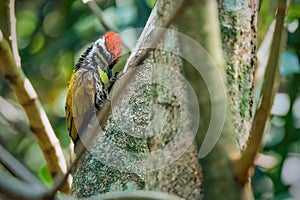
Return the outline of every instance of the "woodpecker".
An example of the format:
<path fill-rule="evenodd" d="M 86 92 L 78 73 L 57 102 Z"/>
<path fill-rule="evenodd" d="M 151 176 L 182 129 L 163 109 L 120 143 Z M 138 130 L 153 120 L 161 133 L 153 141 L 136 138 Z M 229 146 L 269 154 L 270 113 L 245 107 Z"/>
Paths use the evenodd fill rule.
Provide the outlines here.
<path fill-rule="evenodd" d="M 121 40 L 119 35 L 113 32 L 109 32 L 93 43 L 80 57 L 71 76 L 68 86 L 65 109 L 66 112 L 67 126 L 71 138 L 75 146 L 89 123 L 93 115 L 103 107 L 105 100 L 109 100 L 109 93 L 116 78 L 111 71 L 120 57 L 122 51 L 121 44 Z"/>

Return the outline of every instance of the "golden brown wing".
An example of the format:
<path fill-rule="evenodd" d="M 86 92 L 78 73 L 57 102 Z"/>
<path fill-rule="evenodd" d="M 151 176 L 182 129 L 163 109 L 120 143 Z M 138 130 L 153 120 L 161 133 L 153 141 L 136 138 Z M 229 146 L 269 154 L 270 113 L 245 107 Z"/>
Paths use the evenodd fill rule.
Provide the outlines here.
<path fill-rule="evenodd" d="M 70 136 L 75 144 L 78 139 L 78 133 L 80 134 L 85 129 L 89 122 L 95 109 L 94 103 L 95 93 L 94 84 L 93 73 L 84 68 L 80 68 L 80 69 L 73 73 L 68 86 L 68 91 L 66 101 L 66 107 L 65 107 L 67 119 L 67 125 L 69 132 Z"/>

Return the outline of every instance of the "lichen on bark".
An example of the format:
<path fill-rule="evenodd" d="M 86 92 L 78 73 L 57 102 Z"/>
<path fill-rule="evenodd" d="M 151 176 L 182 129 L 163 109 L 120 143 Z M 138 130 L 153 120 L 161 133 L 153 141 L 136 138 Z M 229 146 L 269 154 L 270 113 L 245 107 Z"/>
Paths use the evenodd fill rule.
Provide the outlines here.
<path fill-rule="evenodd" d="M 233 118 L 233 123 L 238 145 L 240 149 L 244 148 L 248 139 L 250 129 L 252 120 L 252 112 L 253 96 L 252 92 L 253 88 L 253 76 L 256 64 L 256 39 L 257 17 L 257 8 L 258 4 L 256 0 L 247 1 L 247 0 L 239 1 L 238 6 L 235 1 L 229 0 L 218 0 L 219 10 L 219 17 L 221 29 L 221 34 L 226 62 L 226 67 L 228 87 L 228 93 L 230 97 L 230 106 Z"/>

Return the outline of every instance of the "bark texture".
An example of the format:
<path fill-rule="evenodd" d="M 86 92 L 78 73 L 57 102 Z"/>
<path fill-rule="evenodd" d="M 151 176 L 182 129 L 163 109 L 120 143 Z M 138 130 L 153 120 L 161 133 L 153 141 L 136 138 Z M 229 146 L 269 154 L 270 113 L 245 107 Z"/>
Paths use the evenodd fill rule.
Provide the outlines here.
<path fill-rule="evenodd" d="M 218 6 L 215 1 L 189 1 L 188 5 L 185 9 L 179 23 L 180 30 L 193 38 L 201 44 L 206 50 L 220 70 L 227 79 L 227 92 L 228 110 L 224 128 L 217 144 L 207 157 L 201 160 L 203 171 L 203 187 L 205 199 L 230 199 L 251 198 L 251 188 L 243 189 L 234 178 L 233 164 L 231 156 L 239 153 L 239 149 L 243 149 L 248 139 L 252 115 L 252 97 L 253 75 L 256 62 L 255 52 L 256 44 L 256 1 L 252 1 L 218 0 Z M 211 108 L 216 105 L 208 92 L 206 83 L 189 64 L 185 63 L 185 69 L 195 90 L 199 93 L 198 98 L 200 106 L 201 117 L 197 143 L 200 148 L 211 120 Z M 222 59 L 220 35 L 219 30 L 219 24 L 221 28 L 221 35 L 224 52 L 225 62 Z M 213 82 L 218 82 L 217 77 L 212 76 Z M 219 20 L 215 19 L 219 16 Z"/>
<path fill-rule="evenodd" d="M 226 80 L 226 74 L 222 51 L 222 46 L 220 34 L 217 5 L 216 1 L 212 0 L 203 0 L 200 2 L 196 0 L 191 0 L 187 6 L 179 23 L 180 30 L 200 43 L 211 57 L 206 57 L 206 60 L 201 61 L 201 65 L 207 65 L 208 60 L 211 58 L 218 70 L 213 73 L 210 73 L 210 77 L 202 77 L 204 73 L 200 75 L 193 65 L 191 67 L 189 63 L 185 63 L 184 68 L 188 78 L 194 89 L 197 92 L 201 116 L 200 121 L 200 125 L 197 137 L 197 143 L 199 148 L 203 145 L 203 141 L 207 134 L 207 132 L 211 122 L 212 110 L 211 110 L 213 106 L 217 106 L 223 101 L 227 101 L 225 96 L 217 94 L 209 94 L 208 87 L 212 88 L 222 94 L 219 77 L 216 73 L 220 73 L 222 78 Z M 200 160 L 203 170 L 203 187 L 204 199 L 238 199 L 240 195 L 240 187 L 235 180 L 233 174 L 233 164 L 229 156 L 237 151 L 235 137 L 233 131 L 231 115 L 227 112 L 225 123 L 221 135 L 213 149 L 207 156 Z M 186 47 L 186 51 L 190 54 L 196 53 Z M 209 86 L 204 80 L 204 78 L 209 79 L 211 84 Z M 213 121 L 211 125 L 213 126 L 221 122 Z M 190 21 L 187 25 L 186 21 Z"/>
<path fill-rule="evenodd" d="M 244 149 L 248 139 L 252 120 L 252 114 L 253 96 L 252 92 L 253 88 L 253 76 L 256 65 L 257 21 L 258 0 L 218 0 L 219 10 L 219 16 L 221 28 L 221 33 L 226 62 L 226 67 L 228 86 L 228 93 L 230 97 L 230 106 L 233 117 L 233 122 L 235 133 L 237 137 L 238 145 L 240 149 Z"/>
<path fill-rule="evenodd" d="M 175 156 L 176 151 L 184 151 L 183 155 L 178 160 L 159 170 L 156 170 L 147 174 L 146 190 L 156 190 L 174 194 L 185 199 L 201 199 L 201 187 L 202 173 L 198 158 L 197 148 L 195 142 L 191 143 L 195 136 L 188 127 L 193 123 L 189 116 L 182 117 L 183 110 L 187 110 L 188 95 L 181 76 L 180 78 L 182 62 L 180 57 L 175 54 L 179 51 L 177 38 L 171 34 L 164 39 L 164 43 L 159 44 L 158 49 L 163 49 L 165 45 L 173 47 L 174 51 L 172 52 L 165 52 L 160 50 L 156 50 L 151 53 L 150 59 L 146 60 L 149 65 L 154 62 L 160 64 L 165 65 L 164 69 L 157 73 L 157 78 L 163 78 L 170 77 L 170 80 L 165 80 L 165 84 L 171 86 L 177 94 L 172 94 L 164 88 L 159 86 L 156 87 L 157 96 L 151 105 L 158 105 L 156 111 L 163 117 L 167 116 L 165 124 L 159 133 L 153 137 L 149 138 L 148 142 L 150 153 L 162 149 L 166 149 L 172 140 L 177 140 L 176 135 L 180 134 L 184 136 L 179 138 L 180 142 L 181 143 L 171 147 L 171 151 L 167 153 L 171 157 Z M 179 93 L 186 98 L 186 102 L 180 102 L 178 98 L 178 93 Z M 176 72 L 178 76 L 174 76 L 174 73 L 170 74 L 169 66 Z M 184 133 L 178 133 L 178 131 L 184 131 Z M 167 155 L 165 159 L 169 159 Z M 151 164 L 158 164 L 155 162 Z"/>

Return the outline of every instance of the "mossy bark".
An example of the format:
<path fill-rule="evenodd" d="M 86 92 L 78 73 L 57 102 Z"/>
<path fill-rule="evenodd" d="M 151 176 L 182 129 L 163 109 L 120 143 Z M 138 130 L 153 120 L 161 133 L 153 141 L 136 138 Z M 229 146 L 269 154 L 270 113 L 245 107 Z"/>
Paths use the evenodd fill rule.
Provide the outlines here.
<path fill-rule="evenodd" d="M 229 156 L 237 151 L 235 137 L 231 124 L 232 122 L 232 116 L 227 112 L 225 123 L 220 137 L 213 149 L 208 155 L 201 160 L 201 164 L 203 168 L 203 187 L 204 199 L 239 199 L 241 189 L 237 182 L 235 181 L 233 173 L 233 164 Z M 195 0 L 190 1 L 184 12 L 182 17 L 179 21 L 179 29 L 194 39 L 202 45 L 209 55 L 224 80 L 226 80 L 226 73 L 222 50 L 222 46 L 220 34 L 217 5 L 216 1 L 208 0 L 199 1 Z M 189 66 L 189 63 L 186 63 L 184 68 L 187 76 L 195 91 L 197 91 L 198 98 L 201 116 L 200 121 L 200 125 L 197 136 L 197 143 L 199 148 L 200 148 L 205 137 L 210 124 L 212 107 L 217 105 L 219 101 L 227 101 L 225 97 L 213 97 L 218 95 L 214 94 L 210 95 L 208 91 L 208 87 L 214 87 L 217 92 L 220 87 L 218 84 L 208 86 L 200 75 L 193 67 Z M 205 77 L 212 80 L 211 83 L 220 83 L 219 76 L 213 73 L 211 77 Z M 213 122 L 213 125 L 220 122 Z M 189 53 L 194 53 L 191 49 Z M 186 21 L 190 21 L 187 25 Z"/>
<path fill-rule="evenodd" d="M 218 0 L 222 42 L 225 55 L 228 86 L 228 93 L 230 97 L 230 107 L 233 114 L 233 122 L 235 133 L 237 137 L 238 145 L 240 149 L 244 148 L 247 142 L 252 121 L 253 89 L 253 76 L 256 65 L 257 21 L 258 0 L 247 1 L 249 0 Z"/>
<path fill-rule="evenodd" d="M 234 178 L 232 156 L 239 152 L 239 150 L 243 149 L 248 139 L 249 131 L 252 118 L 252 97 L 253 75 L 256 62 L 255 52 L 256 36 L 256 28 L 257 6 L 255 1 L 249 1 L 219 0 L 217 5 L 215 1 L 189 1 L 188 5 L 179 21 L 179 26 L 180 30 L 199 42 L 207 51 L 220 70 L 224 72 L 223 76 L 227 78 L 227 89 L 228 111 L 221 137 L 211 153 L 202 160 L 203 174 L 204 199 L 241 199 L 239 198 L 251 199 L 251 188 L 244 189 Z M 214 106 L 207 89 L 207 86 L 203 80 L 197 73 L 197 71 L 187 66 L 190 64 L 186 63 L 185 70 L 195 90 L 199 92 L 198 99 L 200 103 L 200 110 L 201 114 L 200 127 L 197 137 L 197 141 L 200 148 L 211 118 L 211 107 Z M 219 24 L 221 28 L 221 34 L 219 30 Z M 224 50 L 224 54 L 222 52 L 222 46 Z M 225 61 L 222 58 L 224 55 Z"/>

